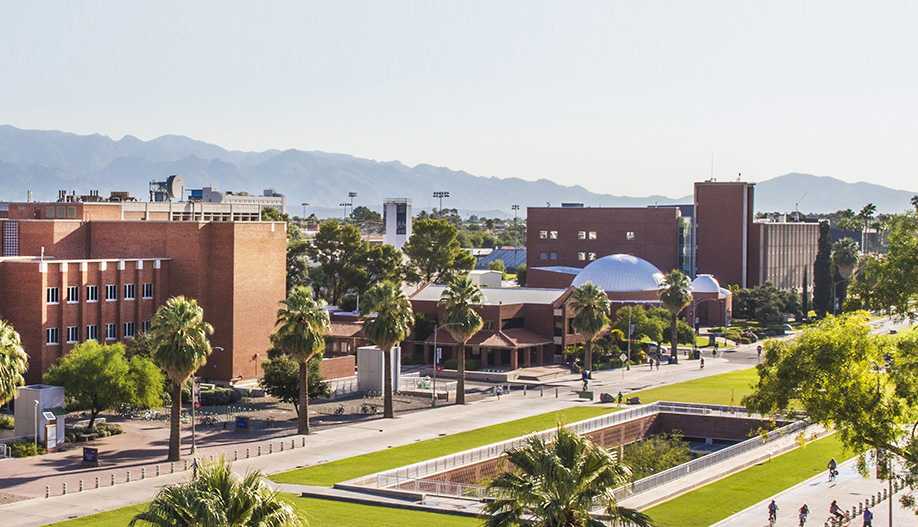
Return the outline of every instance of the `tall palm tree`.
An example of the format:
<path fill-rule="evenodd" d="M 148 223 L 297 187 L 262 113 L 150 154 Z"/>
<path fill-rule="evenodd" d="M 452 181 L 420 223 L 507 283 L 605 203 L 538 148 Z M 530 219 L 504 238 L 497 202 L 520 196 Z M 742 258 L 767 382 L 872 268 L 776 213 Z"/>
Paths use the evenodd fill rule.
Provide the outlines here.
<path fill-rule="evenodd" d="M 837 268 L 840 276 L 844 279 L 848 279 L 852 274 L 859 257 L 859 249 L 857 243 L 849 237 L 845 237 L 833 243 L 831 255 L 832 261 Z"/>
<path fill-rule="evenodd" d="M 673 361 L 678 361 L 677 344 L 678 346 L 678 314 L 692 302 L 691 284 L 688 277 L 679 270 L 673 270 L 665 276 L 661 285 L 660 296 L 663 307 L 670 311 L 671 315 L 671 356 Z"/>
<path fill-rule="evenodd" d="M 572 322 L 574 329 L 584 337 L 584 367 L 588 370 L 592 370 L 593 357 L 592 348 L 595 338 L 605 330 L 611 322 L 609 316 L 611 309 L 611 303 L 606 293 L 600 288 L 591 282 L 587 282 L 579 287 L 575 288 L 571 295 L 571 306 L 574 312 Z"/>
<path fill-rule="evenodd" d="M 26 383 L 24 377 L 28 369 L 28 357 L 22 346 L 20 336 L 10 324 L 4 320 L 0 320 L 0 406 L 15 397 L 17 387 Z"/>
<path fill-rule="evenodd" d="M 304 526 L 305 522 L 290 505 L 266 485 L 260 472 L 250 472 L 241 480 L 233 474 L 229 464 L 221 459 L 216 462 L 203 464 L 196 478 L 186 483 L 163 487 L 156 495 L 145 511 L 134 516 L 129 525 L 149 525 L 165 527 L 193 525 L 223 527 L 289 527 Z"/>
<path fill-rule="evenodd" d="M 301 285 L 293 288 L 286 299 L 280 302 L 282 306 L 277 313 L 276 329 L 271 339 L 275 347 L 287 354 L 299 364 L 298 401 L 299 399 L 298 434 L 310 434 L 308 411 L 308 381 L 309 361 L 323 353 L 325 345 L 325 337 L 330 327 L 329 315 L 323 302 L 314 298 L 310 288 Z"/>
<path fill-rule="evenodd" d="M 483 328 L 483 320 L 479 313 L 473 307 L 482 303 L 483 297 L 480 287 L 470 281 L 468 276 L 458 275 L 453 277 L 441 295 L 439 306 L 444 313 L 445 319 L 443 323 L 445 328 L 458 346 L 457 359 L 457 385 L 456 404 L 465 404 L 465 346 L 470 338 Z"/>
<path fill-rule="evenodd" d="M 867 253 L 868 249 L 867 245 L 868 241 L 868 229 L 870 221 L 874 218 L 877 209 L 876 205 L 872 203 L 867 203 L 856 216 L 862 222 L 862 239 L 861 248 L 863 252 Z"/>
<path fill-rule="evenodd" d="M 168 461 L 178 461 L 181 456 L 180 420 L 182 387 L 191 375 L 205 364 L 212 351 L 209 337 L 213 332 L 213 327 L 204 320 L 204 312 L 195 299 L 178 296 L 170 299 L 158 308 L 152 319 L 150 334 L 153 345 L 153 360 L 165 373 L 173 384 Z"/>
<path fill-rule="evenodd" d="M 914 195 L 910 200 L 911 205 L 915 208 L 917 214 L 918 212 L 918 195 Z"/>
<path fill-rule="evenodd" d="M 384 364 L 384 418 L 394 418 L 392 380 L 392 368 L 391 351 L 393 347 L 408 338 L 411 333 L 414 323 L 414 315 L 410 302 L 398 285 L 390 281 L 384 281 L 374 284 L 368 291 L 364 309 L 371 315 L 364 323 L 364 331 L 366 338 L 383 352 Z"/>
<path fill-rule="evenodd" d="M 586 438 L 559 427 L 556 437 L 549 442 L 537 437 L 529 438 L 524 446 L 508 452 L 508 458 L 514 469 L 495 478 L 487 487 L 497 497 L 485 506 L 487 527 L 516 527 L 522 525 L 537 527 L 602 527 L 610 520 L 614 525 L 653 526 L 651 519 L 639 511 L 618 506 L 613 491 L 631 481 L 631 470 L 626 466 L 621 464 L 607 451 Z M 594 516 L 590 513 L 596 508 L 601 508 L 601 513 Z"/>

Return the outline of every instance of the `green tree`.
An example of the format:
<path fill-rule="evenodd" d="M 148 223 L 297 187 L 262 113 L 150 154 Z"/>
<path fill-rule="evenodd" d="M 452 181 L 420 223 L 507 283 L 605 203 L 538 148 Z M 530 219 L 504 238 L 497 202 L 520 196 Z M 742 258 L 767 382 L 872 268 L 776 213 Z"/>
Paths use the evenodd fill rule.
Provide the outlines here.
<path fill-rule="evenodd" d="M 20 336 L 7 321 L 0 319 L 0 406 L 15 397 L 17 387 L 25 384 L 25 375 L 28 369 L 28 356 L 23 349 Z"/>
<path fill-rule="evenodd" d="M 857 215 L 858 220 L 860 220 L 862 227 L 862 235 L 861 248 L 863 252 L 868 252 L 868 231 L 869 225 L 875 216 L 877 208 L 875 204 L 871 203 L 867 203 Z"/>
<path fill-rule="evenodd" d="M 865 257 L 855 278 L 855 287 L 866 307 L 874 310 L 888 312 L 898 316 L 913 318 L 918 314 L 918 251 L 918 213 L 893 216 L 890 220 L 890 230 L 888 236 L 888 251 L 884 258 L 873 258 Z"/>
<path fill-rule="evenodd" d="M 549 443 L 537 436 L 527 439 L 525 446 L 509 451 L 507 456 L 513 467 L 512 471 L 498 475 L 487 487 L 497 497 L 485 505 L 486 527 L 516 527 L 529 524 L 534 527 L 599 527 L 611 521 L 614 525 L 653 526 L 652 519 L 639 511 L 618 506 L 613 491 L 631 481 L 631 470 L 617 461 L 610 453 L 590 440 L 559 426 L 556 437 Z M 601 507 L 603 518 L 593 517 L 592 512 L 595 507 Z"/>
<path fill-rule="evenodd" d="M 462 248 L 458 240 L 456 226 L 447 221 L 440 219 L 420 219 L 414 223 L 412 235 L 403 248 L 404 253 L 409 257 L 412 265 L 413 277 L 428 282 L 438 282 L 447 281 L 450 275 L 460 271 L 474 269 L 475 258 L 467 251 Z"/>
<path fill-rule="evenodd" d="M 608 297 L 604 291 L 593 283 L 588 282 L 574 289 L 570 297 L 570 305 L 573 311 L 574 315 L 571 321 L 575 330 L 584 337 L 584 367 L 588 370 L 593 370 L 593 346 L 595 339 L 605 331 L 611 322 L 609 316 L 611 309 L 611 304 Z"/>
<path fill-rule="evenodd" d="M 364 267 L 366 248 L 366 243 L 361 238 L 360 231 L 355 225 L 341 222 L 337 220 L 329 220 L 322 223 L 312 243 L 307 246 L 306 253 L 311 260 L 317 263 L 321 272 L 313 283 L 317 288 L 317 293 L 321 293 L 331 304 L 337 305 L 348 290 L 362 278 L 361 273 L 365 271 Z"/>
<path fill-rule="evenodd" d="M 858 261 L 860 252 L 856 242 L 849 237 L 845 237 L 838 240 L 832 244 L 831 258 L 833 263 L 837 268 L 842 278 L 846 279 L 851 276 Z"/>
<path fill-rule="evenodd" d="M 659 343 L 663 340 L 664 331 L 669 324 L 669 315 L 667 310 L 666 321 L 650 316 L 649 311 L 645 307 L 638 305 L 630 306 L 626 305 L 621 307 L 616 310 L 615 319 L 613 327 L 619 330 L 627 337 L 629 320 L 634 329 L 631 333 L 631 340 L 647 339 L 651 341 Z"/>
<path fill-rule="evenodd" d="M 304 410 L 298 413 L 298 434 L 309 434 L 310 430 L 308 414 L 309 388 L 308 362 L 315 357 L 321 357 L 325 346 L 325 338 L 330 326 L 329 314 L 325 308 L 324 303 L 313 298 L 312 292 L 308 287 L 298 286 L 291 291 L 286 299 L 280 302 L 282 307 L 277 311 L 276 329 L 272 336 L 272 344 L 299 364 L 299 385 L 298 392 L 299 408 Z"/>
<path fill-rule="evenodd" d="M 259 382 L 268 394 L 284 402 L 293 404 L 298 417 L 301 413 L 301 407 L 299 398 L 300 376 L 299 363 L 283 353 L 279 354 L 262 362 L 263 375 Z M 320 360 L 315 358 L 309 361 L 308 370 L 308 399 L 327 396 L 331 393 L 328 384 L 321 377 L 319 368 Z"/>
<path fill-rule="evenodd" d="M 88 428 L 93 429 L 96 419 L 100 412 L 126 404 L 141 408 L 148 408 L 162 405 L 163 376 L 158 367 L 148 358 L 137 355 L 128 360 L 123 344 L 101 344 L 92 339 L 79 344 L 50 367 L 43 377 L 45 383 L 64 387 L 69 407 L 75 410 L 87 410 L 90 414 Z"/>
<path fill-rule="evenodd" d="M 915 208 L 915 212 L 918 213 L 918 195 L 914 195 L 910 200 L 911 205 Z"/>
<path fill-rule="evenodd" d="M 489 263 L 488 268 L 490 270 L 498 271 L 502 273 L 502 274 L 506 272 L 506 267 L 505 262 L 501 259 L 496 259 Z"/>
<path fill-rule="evenodd" d="M 205 364 L 212 351 L 209 337 L 213 332 L 213 327 L 204 320 L 204 312 L 195 299 L 178 296 L 169 299 L 159 307 L 153 317 L 150 332 L 154 345 L 153 360 L 166 374 L 172 383 L 172 401 L 168 461 L 178 461 L 181 456 L 180 420 L 182 388 L 190 376 Z"/>
<path fill-rule="evenodd" d="M 383 221 L 383 218 L 381 214 L 372 210 L 365 206 L 356 206 L 350 214 L 350 218 L 356 223 L 364 228 L 371 227 L 377 228 L 381 226 Z"/>
<path fill-rule="evenodd" d="M 804 267 L 803 279 L 803 283 L 801 297 L 801 302 L 802 308 L 803 318 L 808 318 L 810 309 L 809 277 L 809 267 Z"/>
<path fill-rule="evenodd" d="M 251 526 L 266 527 L 298 527 L 306 524 L 291 505 L 266 485 L 260 472 L 250 472 L 241 480 L 234 474 L 228 463 L 221 459 L 215 462 L 204 463 L 198 472 L 197 477 L 188 482 L 164 487 L 160 489 L 145 511 L 134 516 L 129 525 L 150 525 L 162 527 L 185 526 L 243 527 Z"/>
<path fill-rule="evenodd" d="M 801 409 L 811 420 L 835 428 L 844 444 L 858 453 L 873 448 L 893 453 L 903 459 L 912 471 L 918 469 L 918 437 L 913 433 L 918 427 L 918 330 L 914 329 L 899 335 L 871 335 L 867 312 L 856 312 L 836 317 L 828 317 L 793 341 L 770 341 L 766 344 L 764 361 L 757 366 L 759 379 L 753 393 L 744 400 L 745 406 L 756 412 L 772 414 Z"/>
<path fill-rule="evenodd" d="M 626 445 L 623 449 L 623 462 L 631 468 L 633 481 L 637 481 L 641 479 L 692 460 L 693 456 L 688 444 L 679 432 L 671 434 L 658 434 L 637 442 Z"/>
<path fill-rule="evenodd" d="M 525 287 L 528 272 L 528 268 L 526 264 L 521 264 L 515 268 L 515 272 L 517 276 L 517 282 L 521 287 Z"/>
<path fill-rule="evenodd" d="M 450 281 L 447 288 L 443 292 L 439 301 L 439 307 L 443 311 L 445 328 L 457 344 L 457 387 L 456 404 L 465 404 L 465 346 L 470 338 L 483 328 L 483 319 L 474 306 L 482 304 L 483 296 L 479 287 L 471 282 L 467 276 L 454 276 Z"/>
<path fill-rule="evenodd" d="M 671 355 L 673 362 L 678 361 L 678 317 L 680 312 L 692 303 L 691 283 L 689 279 L 685 274 L 678 270 L 673 270 L 665 276 L 661 285 L 660 296 L 662 304 L 671 314 Z"/>
<path fill-rule="evenodd" d="M 370 314 L 364 323 L 364 332 L 368 340 L 382 351 L 384 362 L 384 418 L 394 418 L 392 376 L 392 368 L 391 351 L 393 347 L 408 338 L 411 334 L 414 323 L 413 311 L 410 302 L 397 284 L 387 281 L 376 283 L 368 292 L 364 312 Z"/>
<path fill-rule="evenodd" d="M 833 274 L 831 259 L 831 246 L 830 227 L 827 221 L 820 222 L 817 255 L 814 263 L 813 304 L 818 317 L 823 317 L 832 309 L 832 286 Z"/>

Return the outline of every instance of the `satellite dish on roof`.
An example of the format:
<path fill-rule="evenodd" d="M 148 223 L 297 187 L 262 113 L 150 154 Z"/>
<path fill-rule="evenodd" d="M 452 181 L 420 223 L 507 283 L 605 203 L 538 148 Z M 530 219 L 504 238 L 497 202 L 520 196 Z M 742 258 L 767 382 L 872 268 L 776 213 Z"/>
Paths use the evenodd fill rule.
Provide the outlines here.
<path fill-rule="evenodd" d="M 178 175 L 170 175 L 166 181 L 166 190 L 168 193 L 170 198 L 181 200 L 184 196 L 184 191 L 185 187 L 183 178 Z"/>

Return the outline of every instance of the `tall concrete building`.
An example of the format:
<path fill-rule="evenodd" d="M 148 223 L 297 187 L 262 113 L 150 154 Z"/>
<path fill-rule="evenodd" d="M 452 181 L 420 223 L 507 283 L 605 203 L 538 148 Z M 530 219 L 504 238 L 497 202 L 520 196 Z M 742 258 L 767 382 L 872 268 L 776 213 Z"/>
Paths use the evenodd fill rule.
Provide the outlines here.
<path fill-rule="evenodd" d="M 154 310 L 169 297 L 181 295 L 197 299 L 215 330 L 211 342 L 224 351 L 214 353 L 199 375 L 219 382 L 256 378 L 270 342 L 278 302 L 285 297 L 286 225 L 281 222 L 239 221 L 235 215 L 199 209 L 185 216 L 161 207 L 170 204 L 129 202 L 145 213 L 137 217 L 119 203 L 58 203 L 9 203 L 9 218 L 0 219 L 0 317 L 9 320 L 20 333 L 30 359 L 29 382 L 38 382 L 49 366 L 79 342 L 90 339 L 112 342 L 128 340 L 148 327 Z"/>
<path fill-rule="evenodd" d="M 736 284 L 746 288 L 752 283 L 749 258 L 754 216 L 754 184 L 745 182 L 726 182 L 707 181 L 694 183 L 695 232 L 695 257 L 697 273 L 711 274 L 717 278 L 721 284 Z"/>
<path fill-rule="evenodd" d="M 400 250 L 410 237 L 412 232 L 412 207 L 411 200 L 407 198 L 387 198 L 384 202 L 384 243 L 392 245 Z"/>

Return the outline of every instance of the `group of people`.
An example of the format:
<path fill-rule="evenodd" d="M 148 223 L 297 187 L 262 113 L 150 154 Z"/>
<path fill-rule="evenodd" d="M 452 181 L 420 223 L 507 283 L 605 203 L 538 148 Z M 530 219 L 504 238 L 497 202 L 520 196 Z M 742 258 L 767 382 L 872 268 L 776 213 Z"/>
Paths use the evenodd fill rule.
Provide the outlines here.
<path fill-rule="evenodd" d="M 841 507 L 838 505 L 837 500 L 833 500 L 829 507 L 829 512 L 835 519 L 840 520 L 845 518 L 845 514 Z M 768 505 L 769 524 L 774 525 L 777 520 L 777 514 L 779 507 L 773 498 Z M 803 504 L 798 511 L 799 526 L 804 527 L 810 513 L 810 510 L 807 504 Z M 869 508 L 865 508 L 862 514 L 863 523 L 863 527 L 873 527 L 873 522 L 874 514 Z M 833 457 L 828 463 L 827 467 L 829 472 L 830 481 L 834 481 L 838 474 L 837 463 Z"/>

